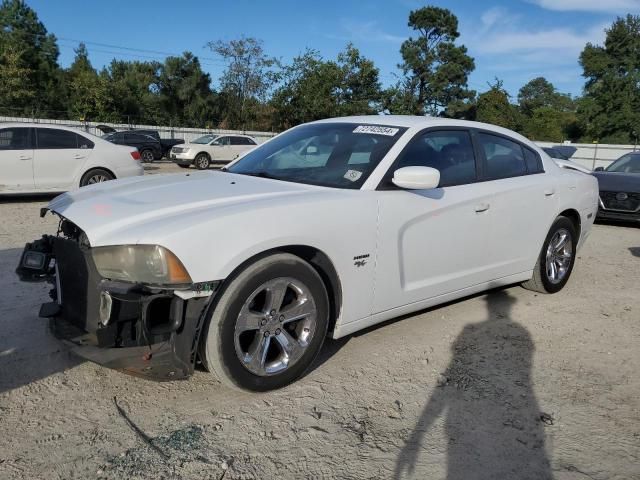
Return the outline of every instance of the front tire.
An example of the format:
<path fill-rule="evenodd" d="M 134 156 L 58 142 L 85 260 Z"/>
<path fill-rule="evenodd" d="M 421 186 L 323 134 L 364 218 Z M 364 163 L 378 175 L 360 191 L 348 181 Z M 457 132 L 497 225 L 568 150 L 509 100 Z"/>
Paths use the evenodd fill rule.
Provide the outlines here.
<path fill-rule="evenodd" d="M 93 169 L 84 174 L 80 182 L 80 187 L 100 183 L 111 180 L 115 179 L 114 175 L 108 171 L 103 169 Z"/>
<path fill-rule="evenodd" d="M 307 263 L 298 257 L 284 252 L 260 258 L 232 278 L 219 294 L 219 298 L 209 311 L 200 351 L 203 365 L 225 384 L 232 387 L 252 391 L 265 391 L 283 387 L 301 377 L 311 365 L 321 348 L 328 328 L 329 304 L 326 290 L 319 274 Z"/>
<path fill-rule="evenodd" d="M 195 158 L 193 163 L 196 167 L 197 169 L 202 170 L 208 169 L 211 163 L 211 159 L 209 155 L 205 153 L 199 153 Z"/>
<path fill-rule="evenodd" d="M 554 222 L 545 240 L 533 272 L 533 277 L 521 285 L 527 289 L 542 293 L 555 293 L 561 290 L 569 280 L 575 261 L 578 237 L 575 226 L 567 217 L 559 216 Z"/>

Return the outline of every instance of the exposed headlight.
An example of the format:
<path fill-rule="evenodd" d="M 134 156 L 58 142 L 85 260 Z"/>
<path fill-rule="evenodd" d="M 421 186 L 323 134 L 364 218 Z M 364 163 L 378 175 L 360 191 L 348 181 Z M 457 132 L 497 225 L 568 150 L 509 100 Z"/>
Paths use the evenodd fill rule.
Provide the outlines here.
<path fill-rule="evenodd" d="M 157 245 L 124 245 L 120 246 L 97 247 L 91 249 L 95 265 L 101 276 L 108 279 L 155 285 L 178 285 L 191 284 L 192 280 L 182 263 L 172 252 L 165 248 Z"/>

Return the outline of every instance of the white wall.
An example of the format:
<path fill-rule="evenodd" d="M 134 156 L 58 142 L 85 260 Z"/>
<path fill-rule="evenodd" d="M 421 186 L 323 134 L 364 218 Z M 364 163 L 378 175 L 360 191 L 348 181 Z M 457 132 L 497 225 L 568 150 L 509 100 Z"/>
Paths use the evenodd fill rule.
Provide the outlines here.
<path fill-rule="evenodd" d="M 139 129 L 157 130 L 162 138 L 167 138 L 184 139 L 186 143 L 207 133 L 234 134 L 245 134 L 254 137 L 259 144 L 276 135 L 276 133 L 270 132 L 229 130 L 215 129 L 183 128 L 164 126 L 140 125 L 117 124 L 102 122 L 84 122 L 69 120 L 39 119 L 35 119 L 27 117 L 10 117 L 0 116 L 0 122 L 16 122 L 37 123 L 56 124 L 78 128 L 98 136 L 104 133 L 95 127 L 98 125 L 104 125 L 112 127 L 117 130 L 128 130 L 132 128 Z"/>

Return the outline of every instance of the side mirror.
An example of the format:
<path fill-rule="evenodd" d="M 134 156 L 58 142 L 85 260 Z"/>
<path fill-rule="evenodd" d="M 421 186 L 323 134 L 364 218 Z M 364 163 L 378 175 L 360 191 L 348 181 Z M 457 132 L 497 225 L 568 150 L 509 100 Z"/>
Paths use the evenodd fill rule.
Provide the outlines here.
<path fill-rule="evenodd" d="M 596 167 L 594 171 L 604 171 L 604 167 L 603 167 L 599 166 L 601 167 Z"/>
<path fill-rule="evenodd" d="M 430 167 L 416 166 L 412 166 L 408 167 L 405 167 L 395 170 L 392 182 L 397 186 L 401 188 L 408 189 L 424 190 L 437 188 L 440 182 L 440 174 L 439 170 Z"/>

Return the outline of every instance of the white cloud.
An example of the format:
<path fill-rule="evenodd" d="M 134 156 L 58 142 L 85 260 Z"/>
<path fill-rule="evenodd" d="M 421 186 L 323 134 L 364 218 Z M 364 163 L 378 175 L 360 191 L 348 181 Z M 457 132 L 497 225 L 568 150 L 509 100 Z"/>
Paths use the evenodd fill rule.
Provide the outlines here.
<path fill-rule="evenodd" d="M 400 45 L 407 37 L 400 36 L 391 34 L 381 29 L 376 21 L 365 21 L 359 22 L 342 18 L 340 23 L 343 34 L 334 35 L 330 34 L 326 37 L 345 41 L 362 42 L 380 42 Z"/>
<path fill-rule="evenodd" d="M 494 31 L 489 33 L 481 41 L 477 42 L 474 50 L 482 54 L 519 53 L 524 52 L 533 52 L 541 55 L 560 56 L 576 56 L 583 49 L 587 42 L 601 44 L 605 36 L 605 25 L 599 25 L 582 32 L 566 28 L 558 28 L 545 30 L 527 31 L 520 30 L 502 31 Z"/>
<path fill-rule="evenodd" d="M 621 13 L 632 13 L 640 11 L 640 0 L 531 0 L 532 2 L 545 9 L 557 11 L 584 11 L 610 13 L 614 12 Z"/>

